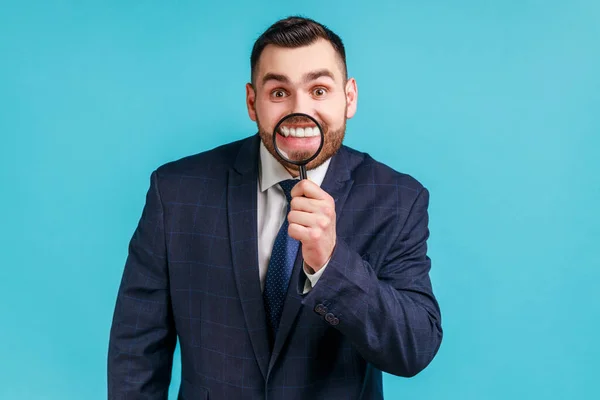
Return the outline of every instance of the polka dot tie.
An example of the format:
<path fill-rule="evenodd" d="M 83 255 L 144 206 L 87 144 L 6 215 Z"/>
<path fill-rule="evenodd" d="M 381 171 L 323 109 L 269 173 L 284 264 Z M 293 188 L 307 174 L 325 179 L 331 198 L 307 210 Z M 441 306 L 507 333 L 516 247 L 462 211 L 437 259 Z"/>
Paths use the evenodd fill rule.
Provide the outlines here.
<path fill-rule="evenodd" d="M 263 294 L 268 323 L 273 339 L 277 332 L 290 279 L 294 263 L 299 246 L 299 242 L 288 235 L 288 224 L 287 213 L 275 240 L 266 276 L 265 288 Z M 288 202 L 287 212 L 290 212 L 291 191 L 294 186 L 299 181 L 294 179 L 288 179 L 279 183 L 284 192 Z"/>

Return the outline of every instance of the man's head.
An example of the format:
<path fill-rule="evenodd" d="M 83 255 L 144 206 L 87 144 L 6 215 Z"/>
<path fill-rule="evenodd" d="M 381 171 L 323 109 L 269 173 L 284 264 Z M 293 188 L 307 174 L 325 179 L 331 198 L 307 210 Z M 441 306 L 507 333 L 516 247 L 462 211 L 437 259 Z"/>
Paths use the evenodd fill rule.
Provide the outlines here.
<path fill-rule="evenodd" d="M 291 17 L 277 22 L 267 29 L 256 41 L 251 56 L 251 83 L 246 84 L 246 101 L 250 118 L 257 123 L 261 139 L 270 153 L 277 157 L 272 141 L 273 130 L 280 119 L 291 113 L 305 113 L 316 119 L 323 128 L 325 141 L 320 155 L 307 166 L 309 170 L 320 165 L 338 150 L 344 138 L 346 121 L 356 113 L 357 89 L 354 78 L 348 79 L 344 47 L 340 38 L 324 26 L 312 20 L 298 17 Z M 296 170 L 294 165 L 283 163 L 289 169 Z M 297 121 L 298 125 L 309 121 Z"/>

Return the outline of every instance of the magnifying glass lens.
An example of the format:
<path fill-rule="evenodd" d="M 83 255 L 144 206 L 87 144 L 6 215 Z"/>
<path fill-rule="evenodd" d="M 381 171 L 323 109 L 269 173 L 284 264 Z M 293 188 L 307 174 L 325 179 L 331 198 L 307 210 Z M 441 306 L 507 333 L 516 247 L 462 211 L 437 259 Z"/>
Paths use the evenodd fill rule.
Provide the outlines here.
<path fill-rule="evenodd" d="M 324 137 L 322 128 L 318 122 L 312 117 L 306 114 L 295 113 L 286 116 L 280 120 L 276 127 L 273 135 L 274 147 L 283 160 L 300 167 L 301 179 L 306 179 L 305 166 L 317 156 L 322 149 Z"/>

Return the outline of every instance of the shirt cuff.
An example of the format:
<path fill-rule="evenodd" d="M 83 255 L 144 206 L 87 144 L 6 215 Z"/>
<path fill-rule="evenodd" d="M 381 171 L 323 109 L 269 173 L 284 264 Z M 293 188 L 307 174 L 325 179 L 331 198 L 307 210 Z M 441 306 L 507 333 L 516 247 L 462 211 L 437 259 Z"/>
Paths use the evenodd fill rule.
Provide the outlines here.
<path fill-rule="evenodd" d="M 303 270 L 307 278 L 305 282 L 305 284 L 303 294 L 305 294 L 309 292 L 316 284 L 319 279 L 323 273 L 329 262 L 329 260 L 328 260 L 323 267 L 316 272 L 312 274 L 307 272 L 307 268 L 305 263 L 303 261 Z"/>

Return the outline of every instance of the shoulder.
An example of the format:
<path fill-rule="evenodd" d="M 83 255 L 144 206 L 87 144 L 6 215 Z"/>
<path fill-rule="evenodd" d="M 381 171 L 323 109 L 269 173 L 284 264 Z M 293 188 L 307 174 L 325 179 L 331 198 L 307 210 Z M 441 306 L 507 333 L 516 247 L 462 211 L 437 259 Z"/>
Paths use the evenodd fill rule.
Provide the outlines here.
<path fill-rule="evenodd" d="M 427 221 L 421 217 L 427 213 L 429 201 L 429 192 L 420 181 L 408 173 L 401 171 L 382 161 L 374 158 L 370 154 L 346 147 L 342 151 L 347 155 L 340 157 L 350 160 L 348 164 L 351 168 L 350 173 L 350 178 L 353 183 L 344 205 L 344 217 L 339 219 L 347 232 L 360 232 L 365 235 L 378 235 L 396 238 L 405 227 L 411 215 L 420 220 Z"/>
<path fill-rule="evenodd" d="M 211 149 L 174 160 L 161 165 L 156 170 L 158 177 L 163 179 L 171 177 L 180 177 L 184 176 L 197 177 L 210 177 L 227 171 L 234 163 L 242 147 L 250 138 L 245 138 L 236 141 L 221 145 Z"/>
<path fill-rule="evenodd" d="M 247 165 L 255 164 L 252 152 L 257 138 L 247 137 L 201 152 L 162 164 L 152 173 L 154 182 L 165 201 L 176 199 L 180 200 L 186 198 L 194 199 L 198 193 L 220 193 L 227 184 L 229 172 L 235 165 L 239 165 L 241 159 Z"/>
<path fill-rule="evenodd" d="M 372 185 L 381 189 L 396 190 L 408 197 L 416 197 L 422 192 L 427 190 L 422 182 L 410 174 L 396 169 L 380 160 L 375 159 L 368 153 L 357 150 L 347 146 L 343 146 L 343 150 L 347 155 L 347 159 L 351 160 L 352 168 L 351 175 L 356 185 Z"/>

